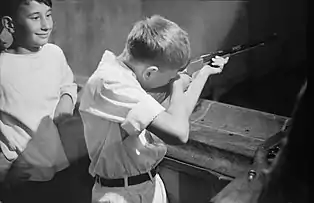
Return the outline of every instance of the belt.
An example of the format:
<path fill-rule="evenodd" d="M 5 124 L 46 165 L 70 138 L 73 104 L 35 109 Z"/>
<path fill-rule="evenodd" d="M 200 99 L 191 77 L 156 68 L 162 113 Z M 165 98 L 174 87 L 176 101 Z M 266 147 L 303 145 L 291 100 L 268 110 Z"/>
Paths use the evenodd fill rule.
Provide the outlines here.
<path fill-rule="evenodd" d="M 156 168 L 155 168 L 150 171 L 149 172 L 134 176 L 126 177 L 127 178 L 109 179 L 103 178 L 96 174 L 95 177 L 95 181 L 104 187 L 124 187 L 130 185 L 136 185 L 145 182 L 154 178 L 157 173 Z"/>

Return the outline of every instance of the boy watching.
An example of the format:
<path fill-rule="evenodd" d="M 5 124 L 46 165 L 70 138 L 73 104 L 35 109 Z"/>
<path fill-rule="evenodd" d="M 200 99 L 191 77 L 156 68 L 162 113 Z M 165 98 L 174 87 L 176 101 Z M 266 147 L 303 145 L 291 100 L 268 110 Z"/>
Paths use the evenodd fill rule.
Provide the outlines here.
<path fill-rule="evenodd" d="M 206 65 L 202 68 L 191 83 L 189 77 L 178 73 L 186 68 L 190 58 L 190 45 L 187 33 L 175 23 L 160 16 L 155 15 L 136 23 L 128 36 L 125 48 L 121 55 L 115 56 L 111 51 L 105 51 L 96 70 L 88 80 L 81 98 L 80 110 L 84 126 L 84 132 L 91 162 L 89 170 L 91 175 L 95 177 L 95 182 L 92 193 L 92 202 L 113 202 L 160 203 L 167 202 L 166 192 L 162 181 L 156 171 L 156 167 L 166 154 L 166 147 L 164 143 L 171 144 L 180 144 L 188 142 L 189 132 L 189 118 L 198 99 L 204 85 L 209 75 L 221 72 L 224 65 L 229 59 L 218 57 L 213 60 L 213 64 L 220 67 L 216 68 Z M 151 96 L 147 92 L 170 83 L 172 88 L 169 107 L 166 109 Z"/>
<path fill-rule="evenodd" d="M 61 48 L 48 42 L 53 27 L 52 12 L 52 0 L 1 0 L 1 24 L 12 35 L 13 41 L 11 45 L 0 53 L 0 148 L 0 159 L 1 165 L 0 180 L 12 185 L 17 181 L 36 183 L 45 182 L 51 180 L 56 172 L 66 168 L 69 164 L 62 147 L 58 132 L 53 122 L 59 119 L 66 114 L 72 114 L 77 95 L 77 86 L 74 82 L 74 77 Z M 31 197 L 41 196 L 34 188 L 34 193 L 25 194 Z M 15 190 L 11 196 L 19 197 Z M 24 202 L 32 201 L 21 197 Z M 38 184 L 36 188 L 42 188 Z"/>

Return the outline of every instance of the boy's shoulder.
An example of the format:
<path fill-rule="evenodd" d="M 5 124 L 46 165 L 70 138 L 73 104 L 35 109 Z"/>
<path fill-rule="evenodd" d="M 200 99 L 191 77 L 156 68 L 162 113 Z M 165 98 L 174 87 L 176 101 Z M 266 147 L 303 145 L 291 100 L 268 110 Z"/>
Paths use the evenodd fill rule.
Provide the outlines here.
<path fill-rule="evenodd" d="M 62 49 L 58 45 L 50 43 L 48 43 L 44 45 L 44 49 L 48 52 L 52 52 L 54 54 L 59 54 L 64 55 L 64 53 Z"/>
<path fill-rule="evenodd" d="M 116 55 L 113 52 L 106 50 L 103 54 L 101 59 L 96 69 L 92 75 L 91 76 L 90 83 L 95 84 L 106 83 L 107 87 L 112 86 L 129 87 L 137 87 L 141 88 L 140 84 L 139 83 L 136 78 L 135 74 L 120 61 L 118 60 Z"/>
<path fill-rule="evenodd" d="M 122 82 L 137 81 L 134 73 L 124 64 L 117 57 L 113 52 L 106 50 L 103 54 L 100 62 L 97 68 L 98 71 L 105 74 L 102 74 L 106 79 L 111 80 L 111 79 L 115 80 L 120 79 Z"/>
<path fill-rule="evenodd" d="M 116 55 L 112 52 L 108 50 L 105 50 L 102 55 L 99 65 L 105 64 L 109 65 L 110 63 L 111 65 L 116 63 L 117 59 Z"/>

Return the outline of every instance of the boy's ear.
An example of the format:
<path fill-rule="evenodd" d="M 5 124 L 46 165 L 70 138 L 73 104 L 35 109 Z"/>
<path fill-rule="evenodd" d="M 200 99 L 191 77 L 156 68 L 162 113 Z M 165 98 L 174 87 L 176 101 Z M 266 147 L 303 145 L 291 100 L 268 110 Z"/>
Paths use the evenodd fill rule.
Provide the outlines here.
<path fill-rule="evenodd" d="M 13 34 L 14 32 L 14 26 L 13 19 L 11 17 L 7 16 L 3 16 L 1 19 L 1 23 L 4 28 L 10 33 Z"/>
<path fill-rule="evenodd" d="M 143 78 L 146 80 L 147 80 L 155 74 L 153 73 L 155 73 L 159 70 L 158 67 L 154 66 L 150 66 L 144 70 L 143 74 Z"/>

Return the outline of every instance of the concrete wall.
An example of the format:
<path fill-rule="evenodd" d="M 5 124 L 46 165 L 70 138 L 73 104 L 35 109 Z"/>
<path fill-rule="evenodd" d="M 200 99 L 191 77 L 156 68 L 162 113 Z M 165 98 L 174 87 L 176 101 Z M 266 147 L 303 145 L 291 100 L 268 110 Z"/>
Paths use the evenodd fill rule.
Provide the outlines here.
<path fill-rule="evenodd" d="M 90 76 L 95 69 L 105 49 L 109 49 L 116 53 L 118 53 L 122 51 L 126 37 L 134 22 L 139 19 L 141 12 L 141 0 L 130 0 L 126 1 L 122 0 L 59 0 L 53 2 L 54 4 L 53 16 L 55 23 L 55 28 L 51 40 L 62 47 L 71 66 L 75 74 L 79 76 Z"/>

